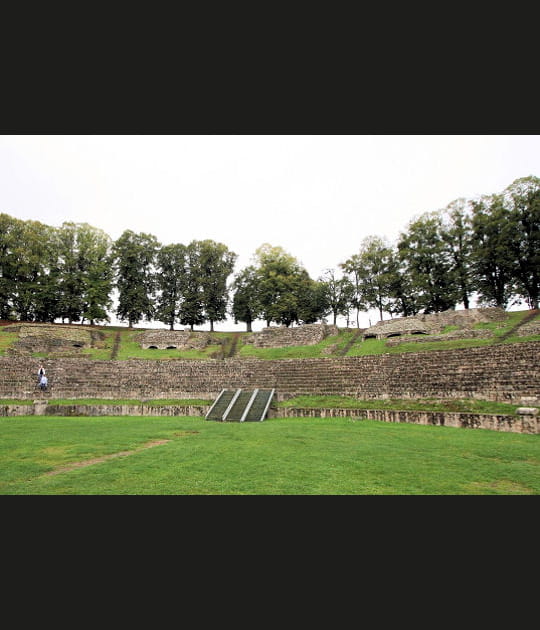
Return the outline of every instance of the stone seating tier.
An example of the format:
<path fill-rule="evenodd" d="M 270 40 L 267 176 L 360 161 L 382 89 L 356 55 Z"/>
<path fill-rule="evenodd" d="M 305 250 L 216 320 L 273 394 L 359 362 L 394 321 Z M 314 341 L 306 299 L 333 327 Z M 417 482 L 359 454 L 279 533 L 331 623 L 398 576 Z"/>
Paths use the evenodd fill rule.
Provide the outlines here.
<path fill-rule="evenodd" d="M 41 396 L 67 399 L 86 398 L 136 399 L 193 398 L 212 400 L 225 388 L 276 389 L 277 401 L 304 394 L 352 396 L 361 399 L 436 397 L 441 398 L 476 398 L 497 401 L 520 401 L 522 397 L 540 398 L 540 342 L 524 342 L 485 347 L 356 357 L 267 360 L 251 359 L 145 361 L 141 360 L 101 361 L 82 358 L 50 359 L 43 361 L 51 387 L 43 395 L 37 386 L 38 359 L 21 357 L 0 357 L 0 398 L 27 399 Z"/>

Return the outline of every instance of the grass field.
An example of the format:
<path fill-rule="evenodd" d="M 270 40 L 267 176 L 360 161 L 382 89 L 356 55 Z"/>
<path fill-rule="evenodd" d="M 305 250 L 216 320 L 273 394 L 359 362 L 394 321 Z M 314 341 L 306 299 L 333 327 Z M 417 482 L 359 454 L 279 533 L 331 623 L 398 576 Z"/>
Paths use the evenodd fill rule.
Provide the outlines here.
<path fill-rule="evenodd" d="M 0 494 L 5 495 L 476 495 L 540 494 L 540 436 L 491 431 L 386 423 L 346 418 L 274 418 L 258 423 L 224 423 L 207 421 L 197 417 L 65 417 L 23 416 L 0 419 Z"/>

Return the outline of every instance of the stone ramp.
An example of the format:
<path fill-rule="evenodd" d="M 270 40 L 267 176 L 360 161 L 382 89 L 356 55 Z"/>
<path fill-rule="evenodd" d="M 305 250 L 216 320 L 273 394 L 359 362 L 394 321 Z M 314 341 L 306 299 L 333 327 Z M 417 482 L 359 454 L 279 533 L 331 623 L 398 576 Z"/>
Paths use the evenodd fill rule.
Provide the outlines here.
<path fill-rule="evenodd" d="M 224 421 L 231 422 L 258 421 L 264 421 L 272 399 L 276 390 L 262 390 L 258 389 L 252 390 L 239 389 L 224 389 L 213 404 L 205 417 L 206 420 Z"/>

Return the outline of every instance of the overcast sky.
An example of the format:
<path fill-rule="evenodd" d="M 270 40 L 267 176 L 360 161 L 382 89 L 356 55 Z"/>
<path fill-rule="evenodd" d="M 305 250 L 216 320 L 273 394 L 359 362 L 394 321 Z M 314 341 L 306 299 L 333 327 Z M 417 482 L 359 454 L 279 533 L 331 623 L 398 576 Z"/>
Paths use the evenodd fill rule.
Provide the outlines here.
<path fill-rule="evenodd" d="M 101 229 L 115 240 L 127 229 L 153 234 L 163 245 L 209 239 L 223 243 L 238 256 L 235 272 L 250 264 L 256 249 L 264 243 L 280 246 L 302 263 L 314 280 L 358 251 L 364 237 L 374 235 L 387 237 L 393 244 L 412 218 L 429 211 L 441 209 L 459 197 L 469 198 L 500 192 L 517 178 L 540 174 L 540 135 L 115 135 L 0 135 L 0 211 L 23 220 L 37 220 L 56 227 L 65 221 L 84 222 Z M 215 330 L 246 330 L 244 325 L 218 324 Z"/>

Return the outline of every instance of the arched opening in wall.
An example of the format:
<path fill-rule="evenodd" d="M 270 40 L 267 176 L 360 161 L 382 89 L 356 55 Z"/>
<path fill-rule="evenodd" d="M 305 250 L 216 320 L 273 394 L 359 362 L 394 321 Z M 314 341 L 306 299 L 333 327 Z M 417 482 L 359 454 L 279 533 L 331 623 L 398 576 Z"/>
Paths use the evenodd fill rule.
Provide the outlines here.
<path fill-rule="evenodd" d="M 152 345 L 147 348 L 149 349 L 158 349 L 157 346 L 153 345 Z"/>
<path fill-rule="evenodd" d="M 176 346 L 174 346 L 170 345 L 172 346 L 167 346 L 166 349 L 169 350 L 173 349 L 177 349 Z"/>
<path fill-rule="evenodd" d="M 401 333 L 397 332 L 393 332 L 395 333 L 389 333 L 386 338 L 397 337 L 401 336 Z"/>
<path fill-rule="evenodd" d="M 415 330 L 410 332 L 411 335 L 425 335 L 428 333 L 425 331 Z"/>
<path fill-rule="evenodd" d="M 78 348 L 82 348 L 83 346 L 84 345 L 79 343 L 75 343 L 74 342 L 73 347 Z"/>
<path fill-rule="evenodd" d="M 364 340 L 369 339 L 376 339 L 376 335 L 374 334 L 366 334 L 368 335 L 364 335 Z"/>

